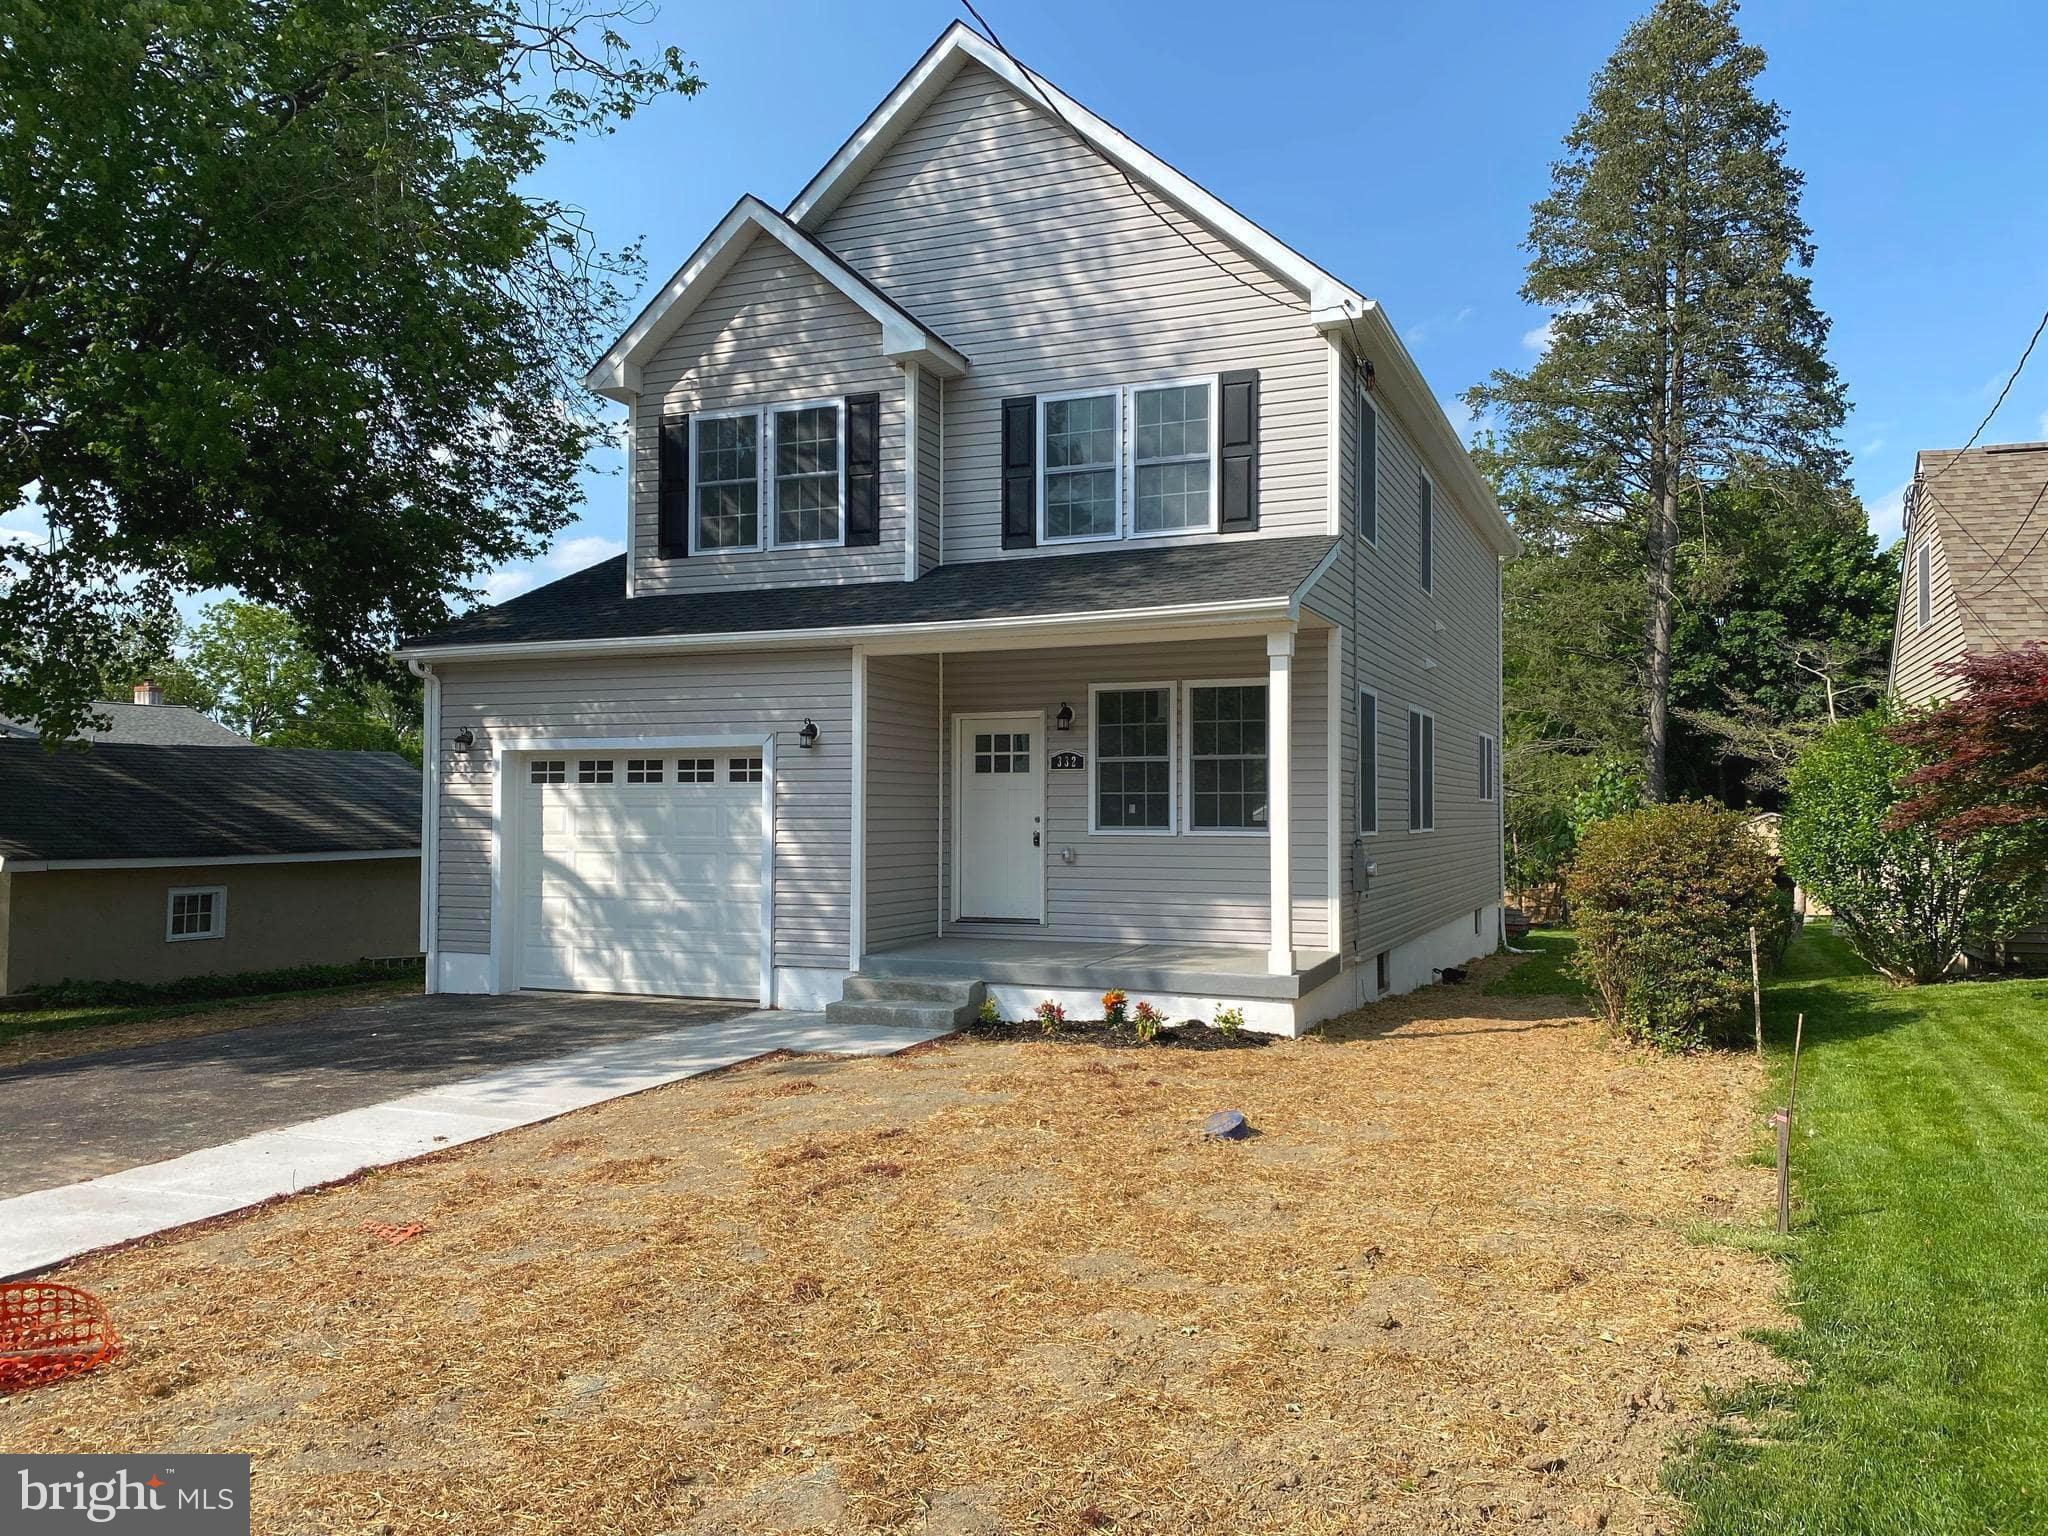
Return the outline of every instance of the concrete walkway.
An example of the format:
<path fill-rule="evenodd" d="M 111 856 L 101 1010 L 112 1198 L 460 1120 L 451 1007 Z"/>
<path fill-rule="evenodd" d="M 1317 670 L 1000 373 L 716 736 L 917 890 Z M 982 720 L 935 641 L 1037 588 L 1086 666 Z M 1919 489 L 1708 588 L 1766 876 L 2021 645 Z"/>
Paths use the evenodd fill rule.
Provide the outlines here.
<path fill-rule="evenodd" d="M 35 1272 L 82 1254 L 250 1206 L 272 1198 L 540 1121 L 583 1107 L 740 1063 L 774 1051 L 885 1056 L 933 1037 L 933 1032 L 827 1026 L 819 1014 L 753 1012 L 525 1063 L 96 1178 L 0 1200 L 0 1279 Z"/>

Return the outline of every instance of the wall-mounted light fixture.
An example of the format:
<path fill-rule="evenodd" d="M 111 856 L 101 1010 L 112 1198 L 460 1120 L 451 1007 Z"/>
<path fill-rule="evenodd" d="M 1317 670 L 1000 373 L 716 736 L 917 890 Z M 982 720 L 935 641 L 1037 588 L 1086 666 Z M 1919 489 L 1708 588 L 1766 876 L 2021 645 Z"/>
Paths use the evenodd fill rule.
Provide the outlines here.
<path fill-rule="evenodd" d="M 820 731 L 812 718 L 806 717 L 803 725 L 798 734 L 799 746 L 804 749 L 814 748 L 818 743 Z"/>
<path fill-rule="evenodd" d="M 472 729 L 465 726 L 453 737 L 453 746 L 457 751 L 466 755 L 473 750 L 476 744 L 476 735 Z"/>
<path fill-rule="evenodd" d="M 1071 730 L 1074 718 L 1074 713 L 1069 703 L 1062 702 L 1054 718 L 1055 727 L 1058 731 L 1066 732 Z"/>

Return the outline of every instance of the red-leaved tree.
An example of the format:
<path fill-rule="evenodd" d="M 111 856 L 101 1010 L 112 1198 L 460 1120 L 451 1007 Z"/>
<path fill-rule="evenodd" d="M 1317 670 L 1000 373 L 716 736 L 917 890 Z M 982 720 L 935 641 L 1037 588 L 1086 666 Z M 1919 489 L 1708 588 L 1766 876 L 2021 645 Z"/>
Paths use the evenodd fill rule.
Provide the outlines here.
<path fill-rule="evenodd" d="M 1922 826 L 1951 844 L 1985 839 L 1998 848 L 2000 864 L 2011 874 L 2048 869 L 2048 644 L 2033 642 L 2017 649 L 1964 657 L 1946 666 L 1961 685 L 1955 698 L 1891 726 L 1890 735 L 1924 763 L 1901 780 L 1904 795 L 1887 818 L 1891 827 Z"/>

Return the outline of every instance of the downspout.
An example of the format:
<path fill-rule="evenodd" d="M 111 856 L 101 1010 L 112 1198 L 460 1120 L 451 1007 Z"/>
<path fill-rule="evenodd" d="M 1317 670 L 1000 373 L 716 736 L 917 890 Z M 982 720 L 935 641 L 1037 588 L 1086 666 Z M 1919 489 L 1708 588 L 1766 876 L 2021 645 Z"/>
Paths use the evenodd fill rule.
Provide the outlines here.
<path fill-rule="evenodd" d="M 424 689 L 422 724 L 422 789 L 420 943 L 424 955 L 425 991 L 431 995 L 440 991 L 438 971 L 438 849 L 440 733 L 440 680 L 430 664 L 416 659 L 407 661 L 408 669 L 423 680 Z"/>

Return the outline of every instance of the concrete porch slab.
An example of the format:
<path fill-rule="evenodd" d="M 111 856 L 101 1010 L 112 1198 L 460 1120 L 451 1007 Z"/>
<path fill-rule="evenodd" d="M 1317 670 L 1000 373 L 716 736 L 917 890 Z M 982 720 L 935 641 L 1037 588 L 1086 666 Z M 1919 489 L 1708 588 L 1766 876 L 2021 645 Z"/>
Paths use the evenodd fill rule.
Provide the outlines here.
<path fill-rule="evenodd" d="M 1310 992 L 1338 973 L 1340 958 L 1332 951 L 1296 950 L 1292 975 L 1270 974 L 1265 948 L 1248 946 L 1143 944 L 1013 936 L 992 932 L 986 936 L 953 934 L 871 952 L 863 958 L 862 973 L 873 976 L 924 976 L 978 979 L 994 984 L 1102 990 L 1112 987 L 1159 992 L 1292 1000 Z"/>

